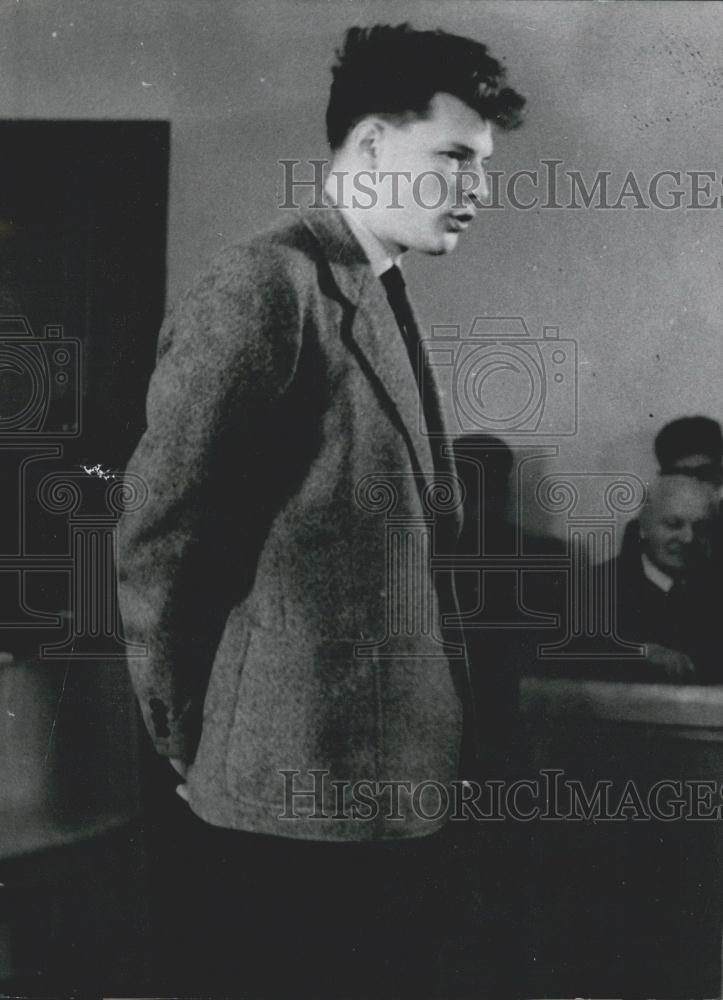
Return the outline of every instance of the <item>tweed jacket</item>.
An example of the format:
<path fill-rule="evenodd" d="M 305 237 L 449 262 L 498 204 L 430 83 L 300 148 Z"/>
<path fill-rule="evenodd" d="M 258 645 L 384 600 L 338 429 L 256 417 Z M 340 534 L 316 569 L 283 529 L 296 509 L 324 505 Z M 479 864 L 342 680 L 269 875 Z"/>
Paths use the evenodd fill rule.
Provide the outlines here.
<path fill-rule="evenodd" d="M 214 825 L 301 838 L 339 840 L 408 837 L 431 833 L 444 822 L 436 786 L 458 778 L 463 722 L 471 733 L 472 706 L 467 665 L 453 622 L 457 609 L 451 573 L 431 572 L 430 531 L 450 541 L 460 530 L 452 461 L 425 433 L 416 381 L 383 288 L 339 211 L 326 207 L 301 213 L 219 256 L 168 316 L 159 335 L 157 364 L 147 395 L 147 427 L 126 472 L 144 480 L 146 504 L 122 517 L 119 535 L 119 598 L 126 640 L 145 645 L 146 655 L 129 658 L 131 674 L 149 732 L 159 753 L 187 760 L 190 807 Z M 384 781 L 406 783 L 396 804 L 377 791 Z M 359 808 L 360 789 L 368 804 Z"/>

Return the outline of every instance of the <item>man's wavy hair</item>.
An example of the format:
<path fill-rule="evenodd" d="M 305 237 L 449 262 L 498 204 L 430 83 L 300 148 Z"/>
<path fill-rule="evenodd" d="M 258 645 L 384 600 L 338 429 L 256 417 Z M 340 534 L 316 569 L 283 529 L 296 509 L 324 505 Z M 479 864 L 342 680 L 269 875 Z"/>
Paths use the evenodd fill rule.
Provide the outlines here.
<path fill-rule="evenodd" d="M 504 129 L 513 129 L 521 124 L 525 98 L 505 85 L 506 69 L 491 56 L 485 44 L 439 30 L 417 31 L 405 23 L 397 26 L 377 25 L 368 28 L 352 27 L 346 33 L 343 46 L 337 50 L 326 120 L 328 141 L 332 149 L 339 149 L 354 126 L 367 115 L 380 115 L 401 121 L 427 117 L 430 103 L 435 94 L 442 92 L 455 96 L 477 112 L 481 117 Z"/>

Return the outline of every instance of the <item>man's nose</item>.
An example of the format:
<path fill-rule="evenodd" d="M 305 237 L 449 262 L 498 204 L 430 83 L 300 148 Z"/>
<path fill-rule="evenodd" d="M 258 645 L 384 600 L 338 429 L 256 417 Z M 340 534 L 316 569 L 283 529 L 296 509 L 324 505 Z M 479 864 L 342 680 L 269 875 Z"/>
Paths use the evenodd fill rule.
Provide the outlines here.
<path fill-rule="evenodd" d="M 466 168 L 456 174 L 456 200 L 458 208 L 467 208 L 471 206 L 475 209 L 479 208 L 489 196 L 489 183 L 484 169 Z"/>
<path fill-rule="evenodd" d="M 691 544 L 694 540 L 695 535 L 692 526 L 688 524 L 681 527 L 677 533 L 678 541 L 683 544 Z"/>
<path fill-rule="evenodd" d="M 468 186 L 465 191 L 474 207 L 478 208 L 488 199 L 490 190 L 486 173 L 483 168 L 474 172 L 473 183 Z"/>

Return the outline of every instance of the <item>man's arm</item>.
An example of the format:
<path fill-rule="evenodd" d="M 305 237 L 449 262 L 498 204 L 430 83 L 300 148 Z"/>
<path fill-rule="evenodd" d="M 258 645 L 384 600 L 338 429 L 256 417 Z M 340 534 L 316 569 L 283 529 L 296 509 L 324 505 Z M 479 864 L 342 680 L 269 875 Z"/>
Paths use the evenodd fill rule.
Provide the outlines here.
<path fill-rule="evenodd" d="M 293 379 L 300 343 L 300 304 L 279 252 L 266 247 L 263 252 L 252 248 L 230 250 L 196 283 L 164 325 L 159 338 L 157 367 L 151 379 L 147 401 L 147 428 L 127 469 L 144 481 L 149 498 L 139 511 L 122 516 L 119 534 L 119 598 L 126 639 L 147 646 L 147 656 L 129 660 L 131 675 L 148 729 L 159 753 L 190 762 L 198 740 L 203 699 L 217 644 L 244 567 L 231 565 L 224 535 L 254 513 L 255 496 L 254 441 L 262 439 L 265 426 L 274 419 L 274 409 Z"/>

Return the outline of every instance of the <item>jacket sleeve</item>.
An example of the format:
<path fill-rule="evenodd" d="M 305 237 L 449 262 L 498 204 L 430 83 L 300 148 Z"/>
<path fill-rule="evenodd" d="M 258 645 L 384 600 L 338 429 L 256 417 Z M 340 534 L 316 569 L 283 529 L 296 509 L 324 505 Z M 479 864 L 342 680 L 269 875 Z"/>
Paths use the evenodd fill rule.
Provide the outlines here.
<path fill-rule="evenodd" d="M 138 511 L 124 513 L 119 526 L 118 591 L 125 640 L 146 647 L 146 654 L 129 656 L 130 673 L 146 725 L 159 753 L 191 761 L 199 738 L 203 700 L 217 644 L 234 597 L 231 591 L 232 573 L 238 580 L 244 567 L 230 567 L 224 548 L 227 533 L 244 524 L 256 505 L 255 441 L 262 435 L 293 379 L 301 337 L 299 296 L 281 254 L 270 249 L 237 248 L 220 257 L 167 318 L 159 335 L 157 365 L 150 382 L 147 400 L 147 428 L 126 470 L 141 479 L 148 497 Z"/>

